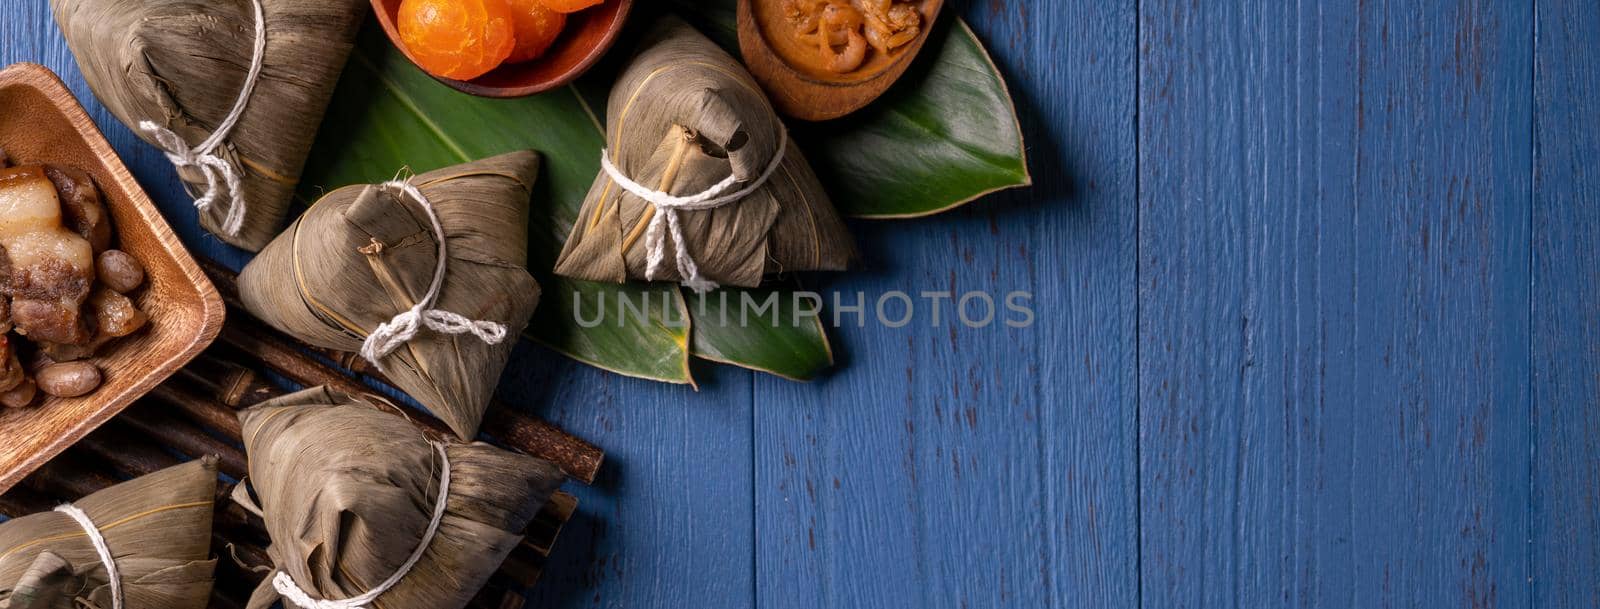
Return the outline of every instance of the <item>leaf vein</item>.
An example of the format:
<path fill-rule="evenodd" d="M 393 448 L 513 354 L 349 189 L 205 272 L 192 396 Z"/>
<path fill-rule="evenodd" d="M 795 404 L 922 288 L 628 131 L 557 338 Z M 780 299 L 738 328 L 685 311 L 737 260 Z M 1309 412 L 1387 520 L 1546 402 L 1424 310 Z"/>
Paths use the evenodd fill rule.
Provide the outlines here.
<path fill-rule="evenodd" d="M 418 121 L 431 132 L 463 163 L 469 162 L 473 159 L 466 153 L 463 147 L 452 138 L 434 121 L 425 114 L 415 100 L 405 93 L 398 83 L 394 81 L 375 64 L 371 58 L 362 53 L 355 53 L 356 57 L 365 68 L 372 72 L 390 94 L 404 107 L 415 116 Z"/>

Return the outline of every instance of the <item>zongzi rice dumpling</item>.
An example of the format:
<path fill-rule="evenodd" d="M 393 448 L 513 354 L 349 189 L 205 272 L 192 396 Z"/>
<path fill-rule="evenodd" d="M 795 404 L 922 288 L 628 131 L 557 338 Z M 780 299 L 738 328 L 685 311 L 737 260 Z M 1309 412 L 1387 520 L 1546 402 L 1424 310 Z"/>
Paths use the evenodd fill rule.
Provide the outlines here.
<path fill-rule="evenodd" d="M 119 605 L 124 609 L 203 609 L 209 604 L 215 562 L 209 555 L 217 477 L 216 460 L 207 458 L 180 465 L 102 490 L 58 510 L 17 518 L 0 525 L 0 609 L 54 609 L 111 608 Z M 112 572 L 119 585 L 112 584 Z"/>
<path fill-rule="evenodd" d="M 556 274 L 575 278 L 618 283 L 631 279 L 679 281 L 700 292 L 722 284 L 750 287 L 758 285 L 764 276 L 782 271 L 843 270 L 855 255 L 851 239 L 821 185 L 757 84 L 739 63 L 690 26 L 674 18 L 666 18 L 651 32 L 612 90 L 608 104 L 607 149 L 600 172 L 557 263 Z"/>
<path fill-rule="evenodd" d="M 278 232 L 321 119 L 368 7 L 368 0 L 51 0 L 56 19 L 95 96 L 120 120 L 142 138 L 165 151 L 196 200 L 202 226 L 226 242 L 252 251 L 260 249 Z"/>
<path fill-rule="evenodd" d="M 245 308 L 271 325 L 306 342 L 329 349 L 360 353 L 465 439 L 473 439 L 515 342 L 531 317 L 538 300 L 539 286 L 526 270 L 528 206 L 538 167 L 538 155 L 526 150 L 456 166 L 385 184 L 344 187 L 327 194 L 243 270 L 238 283 Z"/>
<path fill-rule="evenodd" d="M 354 599 L 369 607 L 458 609 L 466 605 L 522 539 L 522 532 L 564 479 L 558 468 L 548 462 L 480 443 L 444 445 L 430 442 L 415 425 L 366 398 L 315 388 L 265 402 L 240 414 L 254 497 L 242 486 L 235 489 L 235 499 L 247 509 L 262 514 L 271 543 L 267 553 L 277 569 L 256 589 L 248 608 L 265 609 L 281 598 L 287 607 L 308 607 L 320 600 L 343 601 Z"/>

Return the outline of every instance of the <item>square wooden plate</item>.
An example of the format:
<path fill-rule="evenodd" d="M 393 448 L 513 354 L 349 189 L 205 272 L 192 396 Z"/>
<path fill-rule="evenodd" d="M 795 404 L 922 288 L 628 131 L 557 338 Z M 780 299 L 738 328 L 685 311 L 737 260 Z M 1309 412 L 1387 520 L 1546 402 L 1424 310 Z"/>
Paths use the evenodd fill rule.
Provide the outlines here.
<path fill-rule="evenodd" d="M 0 70 L 0 145 L 16 164 L 44 163 L 75 167 L 92 175 L 114 222 L 117 246 L 137 258 L 146 267 L 147 283 L 133 298 L 150 317 L 150 325 L 136 335 L 112 343 L 92 359 L 104 372 L 103 386 L 87 396 L 72 399 L 46 398 L 26 409 L 0 409 L 0 494 L 168 378 L 214 340 L 222 325 L 225 308 L 219 295 L 79 103 L 54 73 L 42 65 L 21 63 Z"/>

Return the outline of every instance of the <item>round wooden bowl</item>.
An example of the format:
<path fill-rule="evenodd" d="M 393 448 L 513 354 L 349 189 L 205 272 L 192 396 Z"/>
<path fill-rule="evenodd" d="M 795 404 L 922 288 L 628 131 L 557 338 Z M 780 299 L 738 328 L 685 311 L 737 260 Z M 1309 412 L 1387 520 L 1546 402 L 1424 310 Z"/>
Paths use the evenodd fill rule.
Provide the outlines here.
<path fill-rule="evenodd" d="M 782 0 L 739 0 L 737 4 L 737 22 L 741 52 L 749 70 L 768 93 L 775 107 L 785 115 L 805 121 L 825 121 L 845 116 L 866 106 L 879 97 L 904 74 L 927 41 L 943 7 L 943 0 L 912 0 L 924 18 L 920 34 L 911 42 L 888 54 L 880 54 L 869 50 L 869 58 L 858 70 L 840 75 L 809 67 L 798 58 L 808 51 L 780 29 Z"/>
<path fill-rule="evenodd" d="M 467 81 L 456 80 L 434 76 L 436 80 L 460 91 L 481 97 L 504 98 L 522 97 L 540 93 L 571 83 L 598 62 L 614 43 L 624 25 L 634 0 L 607 0 L 602 4 L 570 15 L 566 29 L 544 56 L 529 62 L 503 65 L 480 77 Z M 414 59 L 401 41 L 396 25 L 397 15 L 401 0 L 371 0 L 379 21 L 390 41 L 415 63 Z"/>

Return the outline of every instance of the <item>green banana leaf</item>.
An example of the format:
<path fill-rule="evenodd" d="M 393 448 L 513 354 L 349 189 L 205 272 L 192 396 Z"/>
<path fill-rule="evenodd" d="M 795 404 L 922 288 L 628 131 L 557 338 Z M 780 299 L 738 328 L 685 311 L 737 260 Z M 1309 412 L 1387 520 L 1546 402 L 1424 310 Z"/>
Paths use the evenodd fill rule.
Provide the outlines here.
<path fill-rule="evenodd" d="M 529 98 L 506 100 L 477 99 L 448 89 L 417 70 L 370 24 L 341 79 L 305 173 L 301 195 L 308 201 L 337 186 L 390 179 L 401 166 L 419 172 L 527 147 L 542 152 L 545 168 L 535 194 L 531 218 L 530 263 L 546 292 L 527 336 L 573 359 L 625 375 L 673 383 L 694 383 L 689 357 L 730 364 L 797 380 L 813 379 L 833 365 L 833 355 L 818 311 L 795 299 L 792 286 L 717 291 L 702 297 L 665 284 L 612 285 L 570 280 L 548 274 L 598 168 L 603 141 L 603 112 L 615 58 L 572 87 Z M 805 143 L 811 157 L 843 212 L 865 217 L 903 217 L 936 213 L 988 192 L 1029 183 L 1021 138 L 993 137 L 1016 131 L 1015 117 L 1003 82 L 971 32 L 964 25 L 939 31 L 925 53 L 933 55 L 874 106 L 838 124 L 851 127 Z M 684 0 L 676 8 L 726 46 L 737 47 L 731 1 L 696 4 Z M 884 173 L 847 171 L 856 166 L 880 168 Z M 771 307 L 739 307 L 743 300 Z"/>
<path fill-rule="evenodd" d="M 844 215 L 870 219 L 895 219 L 925 216 L 947 211 L 997 191 L 1032 185 L 1023 138 L 1006 83 L 978 38 L 963 20 L 946 15 L 940 20 L 920 56 L 902 79 L 878 100 L 862 110 L 817 129 L 797 129 L 795 134 L 839 209 Z M 735 0 L 671 0 L 672 8 L 733 54 L 739 55 Z"/>
<path fill-rule="evenodd" d="M 787 379 L 804 381 L 817 378 L 834 364 L 833 354 L 820 318 L 821 302 L 810 303 L 804 308 L 796 308 L 796 292 L 792 290 L 726 288 L 703 295 L 685 292 L 694 323 L 693 342 L 694 356 L 704 359 L 764 371 Z"/>

